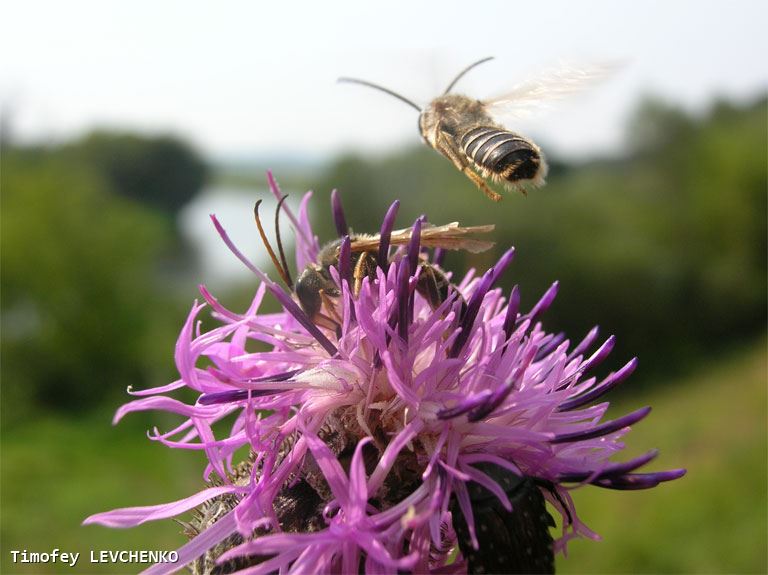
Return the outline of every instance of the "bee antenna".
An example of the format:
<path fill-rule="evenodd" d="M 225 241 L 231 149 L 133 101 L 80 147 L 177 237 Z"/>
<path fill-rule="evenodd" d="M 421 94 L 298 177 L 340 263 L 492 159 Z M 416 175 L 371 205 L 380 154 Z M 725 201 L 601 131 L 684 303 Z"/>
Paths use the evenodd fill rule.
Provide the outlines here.
<path fill-rule="evenodd" d="M 259 208 L 262 200 L 258 200 L 254 207 L 254 214 L 257 227 L 263 243 L 265 246 L 272 261 L 280 276 L 289 288 L 291 287 L 291 282 L 285 270 L 278 261 L 276 256 L 267 238 L 262 225 L 259 214 Z"/>
<path fill-rule="evenodd" d="M 362 85 L 373 88 L 386 93 L 406 103 L 421 113 L 421 108 L 412 101 L 393 91 L 373 83 L 363 80 L 353 78 L 341 77 L 337 81 L 341 83 L 353 83 Z"/>
<path fill-rule="evenodd" d="M 494 59 L 494 57 L 486 57 L 470 65 L 460 72 L 453 80 L 449 85 L 445 91 L 444 95 L 449 93 L 451 90 L 462 77 L 471 70 L 481 64 Z"/>
<path fill-rule="evenodd" d="M 278 202 L 275 214 L 275 232 L 277 245 L 281 263 L 287 278 L 287 283 L 290 290 L 293 291 L 293 282 L 290 274 L 281 239 L 279 219 L 279 214 L 284 202 L 288 197 L 287 193 Z"/>

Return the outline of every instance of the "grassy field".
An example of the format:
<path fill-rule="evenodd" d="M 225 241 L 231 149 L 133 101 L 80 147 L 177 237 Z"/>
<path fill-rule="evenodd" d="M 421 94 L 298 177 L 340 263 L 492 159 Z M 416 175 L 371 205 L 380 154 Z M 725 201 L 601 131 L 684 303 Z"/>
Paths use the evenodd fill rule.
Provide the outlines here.
<path fill-rule="evenodd" d="M 660 457 L 651 464 L 656 469 L 686 467 L 689 473 L 683 478 L 648 491 L 618 492 L 588 487 L 575 491 L 574 495 L 581 518 L 603 537 L 603 541 L 576 540 L 569 547 L 569 557 L 559 559 L 558 571 L 564 573 L 768 573 L 767 429 L 766 346 L 761 342 L 749 350 L 701 368 L 699 372 L 681 381 L 672 381 L 617 407 L 623 410 L 649 404 L 655 408 L 650 416 L 634 428 L 627 438 L 630 454 L 637 455 L 651 446 L 661 448 Z"/>
<path fill-rule="evenodd" d="M 601 542 L 580 540 L 570 543 L 568 558 L 559 558 L 558 571 L 562 573 L 765 573 L 768 569 L 766 435 L 766 341 L 711 364 L 682 381 L 671 381 L 636 396 L 626 396 L 614 413 L 651 403 L 655 411 L 628 436 L 630 455 L 658 446 L 662 451 L 653 468 L 687 467 L 688 475 L 681 480 L 644 492 L 616 492 L 588 487 L 574 493 L 581 518 L 605 539 Z M 176 549 L 184 540 L 176 523 L 165 521 L 128 530 L 112 530 L 96 526 L 80 527 L 81 520 L 89 514 L 121 506 L 144 505 L 179 499 L 200 489 L 201 454 L 171 452 L 142 438 L 150 420 L 135 416 L 113 429 L 106 413 L 96 417 L 69 419 L 49 417 L 4 432 L 2 439 L 2 554 L 0 566 L 1 573 L 120 573 L 115 565 L 91 564 L 87 558 L 90 550 Z M 58 565 L 24 565 L 11 563 L 10 550 L 46 551 L 55 548 L 83 553 L 75 570 Z M 135 572 L 137 565 L 129 566 L 121 572 Z"/>
<path fill-rule="evenodd" d="M 94 526 L 81 527 L 80 523 L 87 515 L 118 507 L 159 503 L 181 498 L 198 490 L 201 484 L 201 454 L 170 450 L 144 439 L 144 433 L 150 426 L 148 419 L 140 422 L 141 416 L 132 421 L 130 417 L 115 428 L 110 425 L 111 414 L 79 419 L 45 418 L 26 427 L 3 432 L 2 445 L 2 557 L 0 573 L 133 573 L 139 570 L 136 565 L 121 570 L 115 566 L 88 562 L 90 550 L 176 549 L 183 540 L 179 526 L 170 520 L 144 525 L 137 529 L 112 530 Z M 63 551 L 82 552 L 75 570 L 51 564 L 25 565 L 11 563 L 10 550 L 49 551 L 56 546 Z"/>

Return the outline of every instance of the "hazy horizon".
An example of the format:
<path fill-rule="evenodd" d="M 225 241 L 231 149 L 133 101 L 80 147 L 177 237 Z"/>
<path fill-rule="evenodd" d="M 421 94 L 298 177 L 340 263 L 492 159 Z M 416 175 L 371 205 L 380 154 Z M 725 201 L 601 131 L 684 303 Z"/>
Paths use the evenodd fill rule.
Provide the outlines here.
<path fill-rule="evenodd" d="M 768 90 L 768 70 L 762 61 L 768 50 L 764 29 L 768 8 L 765 2 L 741 0 L 723 10 L 720 4 L 687 1 L 628 4 L 597 0 L 577 5 L 559 0 L 524 8 L 498 1 L 474 9 L 462 2 L 410 4 L 393 2 L 384 10 L 371 5 L 337 2 L 291 8 L 236 2 L 224 9 L 178 2 L 116 4 L 79 0 L 65 4 L 47 1 L 5 2 L 3 12 L 6 25 L 0 47 L 9 57 L 0 62 L 0 95 L 5 124 L 19 141 L 59 141 L 101 127 L 152 133 L 170 132 L 190 140 L 209 158 L 304 156 L 324 159 L 344 151 L 382 153 L 419 141 L 415 112 L 396 100 L 362 87 L 335 83 L 339 76 L 359 77 L 382 84 L 423 105 L 440 92 L 459 69 L 484 56 L 497 57 L 462 79 L 458 91 L 481 98 L 503 92 L 527 77 L 565 62 L 576 66 L 622 61 L 621 68 L 610 78 L 554 106 L 546 114 L 506 124 L 544 144 L 551 155 L 570 159 L 614 152 L 623 144 L 627 119 L 641 98 L 651 94 L 698 113 L 720 97 L 743 102 Z"/>

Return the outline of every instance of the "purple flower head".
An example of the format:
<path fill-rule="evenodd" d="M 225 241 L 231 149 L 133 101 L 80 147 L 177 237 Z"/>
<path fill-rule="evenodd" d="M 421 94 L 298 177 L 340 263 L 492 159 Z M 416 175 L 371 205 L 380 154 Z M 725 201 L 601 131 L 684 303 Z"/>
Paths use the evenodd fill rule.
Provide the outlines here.
<path fill-rule="evenodd" d="M 297 215 L 283 208 L 297 236 L 296 258 L 299 272 L 313 266 L 333 281 L 317 314 L 248 261 L 234 246 L 215 217 L 214 225 L 232 250 L 261 279 L 251 305 L 243 314 L 226 309 L 202 286 L 203 304 L 195 303 L 177 341 L 175 358 L 181 378 L 167 386 L 131 393 L 140 397 L 118 409 L 115 422 L 131 411 L 158 409 L 180 414 L 184 422 L 167 432 L 153 431 L 149 438 L 174 448 L 204 451 L 208 461 L 204 476 L 212 486 L 186 499 L 165 505 L 117 510 L 92 516 L 85 521 L 123 528 L 198 508 L 186 531 L 193 539 L 179 550 L 179 563 L 194 562 L 198 573 L 222 564 L 245 573 L 382 573 L 415 572 L 464 573 L 482 564 L 486 510 L 493 506 L 511 523 L 522 521 L 523 511 L 537 508 L 545 519 L 544 499 L 562 516 L 563 533 L 553 548 L 558 551 L 574 536 L 598 537 L 578 519 L 569 490 L 585 484 L 614 489 L 644 489 L 684 475 L 684 470 L 637 474 L 636 470 L 656 457 L 656 450 L 624 463 L 610 459 L 624 448 L 621 438 L 650 411 L 648 407 L 609 421 L 604 418 L 609 403 L 593 403 L 635 371 L 636 359 L 599 381 L 589 373 L 612 351 L 613 336 L 595 348 L 596 328 L 574 347 L 564 334 L 546 333 L 539 320 L 556 296 L 556 282 L 530 311 L 521 311 L 518 287 L 506 297 L 496 285 L 515 257 L 512 249 L 482 275 L 471 273 L 455 282 L 429 259 L 431 225 L 422 216 L 414 224 L 407 241 L 393 242 L 397 203 L 387 212 L 375 250 L 359 252 L 336 193 L 331 196 L 334 219 L 340 239 L 334 265 L 318 266 L 321 249 L 308 221 L 306 194 Z M 282 311 L 270 314 L 259 312 L 267 290 L 282 304 Z M 202 332 L 198 315 L 207 305 L 219 326 Z M 172 398 L 170 393 L 186 386 L 198 395 L 194 405 Z M 546 554 L 552 552 L 546 523 L 538 526 Z M 149 573 L 171 572 L 179 564 L 151 567 Z M 363 256 L 370 259 L 368 273 L 358 274 Z M 234 461 L 242 447 L 251 453 L 245 462 Z M 269 184 L 277 199 L 283 197 L 270 174 Z"/>

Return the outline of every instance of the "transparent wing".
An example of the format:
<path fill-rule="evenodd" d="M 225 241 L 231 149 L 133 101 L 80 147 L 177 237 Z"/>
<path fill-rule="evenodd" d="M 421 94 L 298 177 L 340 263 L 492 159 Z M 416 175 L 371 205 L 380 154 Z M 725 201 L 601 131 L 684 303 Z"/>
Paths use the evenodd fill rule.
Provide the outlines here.
<path fill-rule="evenodd" d="M 587 66 L 564 66 L 546 71 L 515 86 L 509 91 L 498 96 L 483 101 L 491 114 L 496 115 L 514 117 L 523 117 L 546 108 L 549 103 L 578 92 L 610 76 L 619 69 L 620 64 L 603 64 Z"/>
<path fill-rule="evenodd" d="M 473 238 L 473 234 L 490 233 L 495 229 L 494 225 L 462 227 L 456 221 L 445 225 L 437 226 L 425 223 L 421 231 L 421 245 L 425 247 L 458 250 L 466 250 L 472 253 L 484 252 L 494 246 L 494 242 Z M 381 238 L 377 235 L 370 236 L 359 236 L 352 241 L 351 248 L 353 252 L 371 251 L 378 248 Z M 400 230 L 393 231 L 391 237 L 391 245 L 406 245 L 411 239 L 412 227 Z"/>

